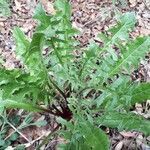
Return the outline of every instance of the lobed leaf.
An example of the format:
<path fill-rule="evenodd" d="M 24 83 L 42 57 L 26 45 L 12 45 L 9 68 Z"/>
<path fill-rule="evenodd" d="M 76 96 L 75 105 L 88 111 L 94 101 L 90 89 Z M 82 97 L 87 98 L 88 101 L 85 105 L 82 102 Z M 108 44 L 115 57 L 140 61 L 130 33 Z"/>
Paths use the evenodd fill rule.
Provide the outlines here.
<path fill-rule="evenodd" d="M 36 8 L 35 11 L 33 18 L 37 20 L 38 20 L 39 24 L 39 25 L 36 29 L 36 31 L 42 31 L 46 29 L 51 23 L 50 18 L 51 20 L 51 16 L 47 15 L 46 14 L 46 13 L 42 5 L 39 3 Z"/>
<path fill-rule="evenodd" d="M 115 44 L 119 41 L 121 40 L 122 41 L 127 41 L 129 38 L 129 34 L 130 30 L 134 27 L 136 22 L 135 15 L 134 13 L 126 13 L 123 15 L 116 21 L 119 23 L 107 31 L 111 33 L 111 35 L 109 35 L 109 36 L 103 33 L 100 33 L 98 37 L 104 42 L 104 46 L 101 52 L 100 53 L 104 52 L 102 51 L 108 51 L 109 53 L 109 47 L 110 49 L 111 45 Z"/>
<path fill-rule="evenodd" d="M 102 125 L 107 126 L 113 128 L 118 128 L 120 130 L 127 130 L 138 131 L 142 132 L 146 135 L 150 135 L 150 121 L 147 120 L 141 117 L 134 114 L 127 112 L 129 113 L 122 113 L 114 111 L 109 111 L 111 112 L 107 111 L 109 112 L 103 113 L 105 114 L 98 118 L 97 117 L 97 121 L 96 122 Z"/>
<path fill-rule="evenodd" d="M 82 133 L 84 137 L 85 143 L 89 148 L 97 150 L 99 149 L 100 150 L 107 150 L 109 149 L 109 145 L 108 138 L 104 132 L 100 129 L 96 127 L 95 126 L 90 124 L 91 123 L 84 121 L 86 122 L 82 122 L 80 125 L 80 126 L 79 130 L 81 134 Z"/>
<path fill-rule="evenodd" d="M 142 37 L 144 38 L 140 37 L 142 38 L 137 38 L 133 41 L 126 45 L 126 50 L 122 51 L 122 54 L 121 59 L 118 60 L 112 68 L 113 68 L 113 69 L 109 71 L 108 76 L 109 77 L 110 77 L 115 74 L 119 72 L 117 71 L 120 71 L 120 69 L 125 68 L 127 70 L 129 70 L 131 65 L 137 66 L 138 63 L 141 57 L 142 59 L 145 55 L 147 51 L 148 53 L 150 46 L 150 38 L 148 37 Z"/>
<path fill-rule="evenodd" d="M 61 12 L 64 17 L 66 16 L 68 18 L 72 17 L 71 16 L 71 7 L 69 3 L 68 4 L 67 0 L 56 0 L 55 2 L 55 6 L 58 11 L 62 11 Z"/>
<path fill-rule="evenodd" d="M 73 148 L 76 149 L 81 149 L 81 150 L 85 148 L 88 150 L 92 149 L 97 150 L 107 150 L 109 149 L 109 145 L 108 138 L 104 132 L 100 129 L 94 126 L 94 125 L 87 121 L 82 118 L 78 117 L 74 125 L 73 124 L 62 119 L 57 120 L 63 125 L 66 125 L 68 131 L 63 131 L 62 133 L 65 138 L 69 140 L 70 141 L 66 144 L 65 145 L 65 149 Z M 71 130 L 72 134 L 69 134 Z"/>
<path fill-rule="evenodd" d="M 40 112 L 43 110 L 41 108 L 32 104 L 23 102 L 19 102 L 14 100 L 6 99 L 4 100 L 0 99 L 1 107 L 4 106 L 2 107 L 11 108 L 18 108 L 23 109 L 29 111 L 36 112 Z"/>
<path fill-rule="evenodd" d="M 24 62 L 26 59 L 26 54 L 30 45 L 30 42 L 28 38 L 27 39 L 27 35 L 26 37 L 24 33 L 20 28 L 16 27 L 15 27 L 13 31 L 13 35 L 15 39 L 16 44 L 16 48 L 15 53 L 16 51 L 17 56 L 21 58 L 21 62 L 22 60 Z"/>
<path fill-rule="evenodd" d="M 134 88 L 132 94 L 131 103 L 132 105 L 136 103 L 140 103 L 145 101 L 149 99 L 150 99 L 150 83 L 142 83 L 140 84 Z"/>

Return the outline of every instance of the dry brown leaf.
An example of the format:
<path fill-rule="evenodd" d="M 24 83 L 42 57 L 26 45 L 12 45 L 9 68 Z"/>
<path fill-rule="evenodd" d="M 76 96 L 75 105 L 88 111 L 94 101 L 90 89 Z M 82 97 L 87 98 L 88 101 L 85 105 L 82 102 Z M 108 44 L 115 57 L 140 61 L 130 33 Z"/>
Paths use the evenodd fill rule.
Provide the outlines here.
<path fill-rule="evenodd" d="M 138 146 L 142 146 L 141 145 L 143 142 L 143 136 L 140 134 L 139 134 L 136 139 L 136 142 Z"/>
<path fill-rule="evenodd" d="M 136 0 L 129 0 L 130 6 L 131 7 L 132 7 L 136 6 L 137 2 Z"/>
<path fill-rule="evenodd" d="M 142 27 L 140 29 L 140 34 L 142 35 L 146 35 L 146 36 L 150 35 L 150 30 Z"/>
<path fill-rule="evenodd" d="M 53 3 L 48 1 L 49 0 L 41 0 L 41 2 L 46 10 L 47 12 L 47 13 L 51 14 L 55 14 L 56 12 L 56 11 L 53 6 Z"/>
<path fill-rule="evenodd" d="M 150 143 L 150 136 L 148 136 L 147 139 Z"/>
<path fill-rule="evenodd" d="M 136 136 L 136 132 L 127 132 L 123 131 L 119 133 L 125 138 L 135 138 Z"/>
<path fill-rule="evenodd" d="M 146 144 L 142 143 L 141 148 L 142 146 L 142 150 L 150 150 L 150 146 L 149 146 Z"/>
<path fill-rule="evenodd" d="M 137 113 L 140 114 L 142 113 L 143 109 L 142 105 L 138 103 L 136 103 L 135 106 Z"/>
<path fill-rule="evenodd" d="M 150 10 L 150 0 L 143 0 L 147 8 Z"/>
<path fill-rule="evenodd" d="M 116 145 L 115 150 L 121 150 L 123 146 L 124 142 L 122 141 L 121 141 Z"/>
<path fill-rule="evenodd" d="M 18 0 L 14 0 L 15 6 L 16 11 L 17 10 L 21 10 L 21 4 Z"/>

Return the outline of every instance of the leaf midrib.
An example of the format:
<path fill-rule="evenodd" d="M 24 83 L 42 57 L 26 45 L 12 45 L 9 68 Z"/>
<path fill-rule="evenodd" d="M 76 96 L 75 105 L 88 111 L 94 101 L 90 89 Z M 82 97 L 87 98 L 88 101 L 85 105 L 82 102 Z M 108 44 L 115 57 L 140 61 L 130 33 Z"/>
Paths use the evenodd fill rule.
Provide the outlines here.
<path fill-rule="evenodd" d="M 105 46 L 101 51 L 100 54 L 106 50 L 109 45 L 113 42 L 115 38 L 114 37 L 126 27 L 127 23 L 124 23 L 118 31 L 114 34 L 110 40 L 110 41 L 107 42 Z"/>
<path fill-rule="evenodd" d="M 141 47 L 143 47 L 141 46 L 149 40 L 147 38 L 147 40 L 143 42 L 143 43 L 130 53 L 129 52 L 129 56 L 128 54 L 124 60 L 123 58 L 119 65 L 116 66 L 115 69 L 112 70 L 108 75 L 108 77 L 111 77 L 114 73 L 115 72 L 122 66 L 122 63 L 123 65 L 125 61 L 126 63 L 128 59 Z"/>

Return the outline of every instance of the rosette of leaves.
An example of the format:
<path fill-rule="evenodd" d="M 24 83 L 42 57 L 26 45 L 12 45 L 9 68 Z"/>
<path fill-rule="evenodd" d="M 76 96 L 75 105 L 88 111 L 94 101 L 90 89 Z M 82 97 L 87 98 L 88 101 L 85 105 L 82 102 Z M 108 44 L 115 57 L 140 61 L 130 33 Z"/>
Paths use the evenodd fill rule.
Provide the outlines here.
<path fill-rule="evenodd" d="M 36 8 L 34 18 L 38 21 L 38 25 L 32 38 L 30 39 L 23 33 L 21 29 L 17 28 L 13 30 L 14 36 L 16 40 L 16 53 L 20 60 L 24 65 L 21 69 L 7 70 L 1 67 L 0 76 L 0 84 L 1 94 L 0 98 L 1 102 L 1 108 L 9 107 L 14 108 L 21 108 L 32 111 L 45 111 L 58 117 L 57 121 L 62 125 L 59 135 L 66 139 L 66 144 L 61 144 L 60 147 L 64 149 L 82 149 L 105 150 L 109 149 L 109 143 L 108 138 L 105 133 L 100 127 L 103 126 L 125 130 L 138 131 L 142 132 L 146 135 L 150 135 L 150 122 L 142 117 L 134 114 L 129 111 L 134 104 L 143 102 L 150 98 L 150 83 L 144 83 L 132 82 L 130 78 L 130 74 L 150 49 L 150 37 L 138 37 L 134 39 L 131 38 L 130 33 L 134 28 L 136 21 L 134 13 L 127 13 L 122 15 L 117 19 L 117 23 L 110 29 L 98 35 L 103 45 L 100 46 L 93 41 L 85 48 L 82 50 L 73 37 L 79 32 L 71 26 L 71 6 L 66 0 L 56 0 L 55 4 L 56 14 L 52 15 L 46 14 L 43 7 L 39 4 Z M 78 57 L 74 56 L 74 51 L 82 51 L 82 54 Z M 43 55 L 43 51 L 47 50 L 47 54 Z M 40 105 L 45 105 L 44 108 Z"/>

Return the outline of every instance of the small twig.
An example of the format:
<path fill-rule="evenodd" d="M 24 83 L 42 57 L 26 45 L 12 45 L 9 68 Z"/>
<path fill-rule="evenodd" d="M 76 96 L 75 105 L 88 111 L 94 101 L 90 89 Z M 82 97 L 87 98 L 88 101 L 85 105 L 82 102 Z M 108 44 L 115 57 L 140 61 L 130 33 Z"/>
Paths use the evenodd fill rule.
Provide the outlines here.
<path fill-rule="evenodd" d="M 23 134 L 16 128 L 9 122 L 6 123 L 8 124 L 17 132 L 28 142 L 30 143 L 31 141 Z"/>
<path fill-rule="evenodd" d="M 10 136 L 16 132 L 16 130 L 12 131 L 7 137 L 5 137 L 4 141 L 6 141 Z"/>
<path fill-rule="evenodd" d="M 47 147 L 45 149 L 49 148 L 53 143 L 59 144 L 60 143 L 65 143 L 66 142 L 65 139 L 57 139 L 52 141 L 51 141 L 49 145 L 47 145 Z"/>
<path fill-rule="evenodd" d="M 27 148 L 28 148 L 32 145 L 37 141 L 41 139 L 41 138 L 45 136 L 43 135 L 34 140 L 29 143 L 21 144 L 17 145 L 19 146 L 20 145 L 24 145 L 26 149 Z M 17 148 L 15 147 L 11 147 L 11 150 L 15 150 Z"/>
<path fill-rule="evenodd" d="M 24 144 L 26 148 L 30 147 L 32 145 L 37 141 L 41 139 L 41 138 L 45 136 L 43 135 L 41 135 L 41 136 L 34 140 L 29 143 Z"/>
<path fill-rule="evenodd" d="M 0 116 L 4 119 L 7 124 L 8 124 L 17 132 L 29 143 L 31 143 L 31 141 L 23 134 L 14 126 L 8 121 L 0 114 Z"/>

